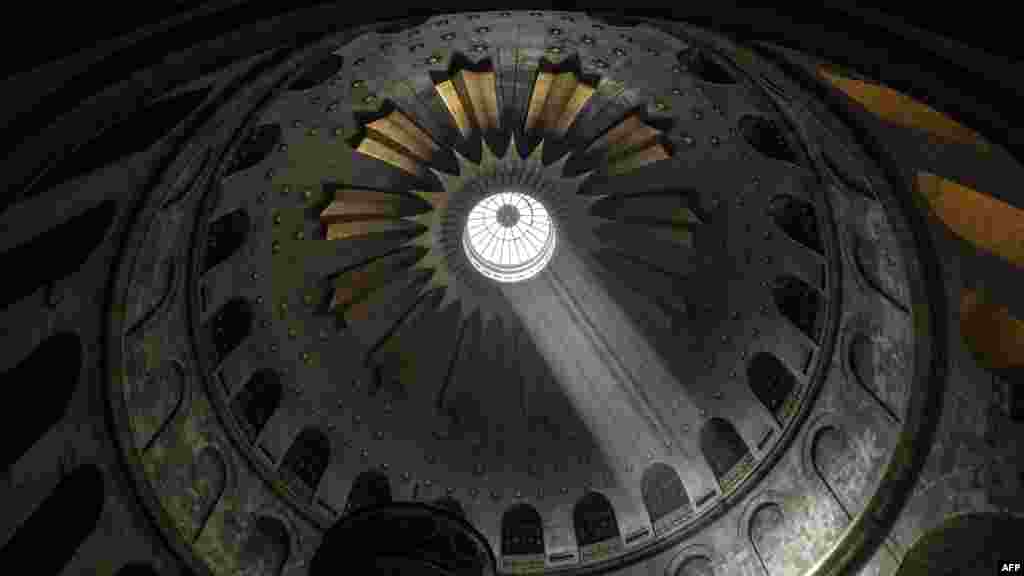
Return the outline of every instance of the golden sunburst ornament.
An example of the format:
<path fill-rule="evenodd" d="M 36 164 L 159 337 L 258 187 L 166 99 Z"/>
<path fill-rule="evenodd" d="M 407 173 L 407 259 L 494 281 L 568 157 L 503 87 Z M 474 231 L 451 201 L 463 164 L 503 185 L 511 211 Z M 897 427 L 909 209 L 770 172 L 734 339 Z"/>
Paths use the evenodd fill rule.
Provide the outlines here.
<path fill-rule="evenodd" d="M 472 161 L 455 149 L 441 144 L 396 105 L 364 125 L 365 131 L 353 146 L 354 150 L 426 182 L 432 174 L 441 184 L 440 191 L 412 190 L 407 193 L 348 188 L 337 190 L 333 201 L 320 215 L 328 241 L 345 240 L 381 233 L 402 233 L 409 237 L 402 250 L 341 274 L 335 281 L 333 308 L 361 315 L 368 294 L 407 275 L 421 283 L 420 294 L 442 289 L 441 309 L 458 301 L 464 316 L 478 310 L 489 317 L 497 306 L 481 305 L 489 299 L 493 304 L 497 286 L 525 282 L 539 275 L 554 258 L 564 228 L 559 225 L 589 217 L 589 207 L 598 199 L 579 195 L 579 188 L 592 172 L 565 177 L 565 166 L 571 155 L 599 159 L 610 176 L 670 157 L 661 131 L 648 125 L 633 111 L 583 150 L 568 151 L 558 160 L 544 164 L 544 137 L 561 139 L 595 91 L 572 72 L 555 73 L 541 69 L 536 79 L 525 124 L 527 135 L 539 136 L 539 142 L 524 159 L 519 154 L 514 131 L 509 130 L 509 143 L 500 157 L 494 153 L 490 139 L 480 138 L 480 162 Z M 475 134 L 495 136 L 501 123 L 495 103 L 495 72 L 462 71 L 434 87 L 463 138 L 469 141 Z M 439 169 L 454 157 L 451 168 Z"/>
<path fill-rule="evenodd" d="M 566 157 L 547 166 L 542 163 L 543 143 L 539 144 L 527 158 L 521 158 L 513 135 L 504 155 L 498 158 L 484 141 L 481 162 L 475 163 L 455 152 L 459 165 L 459 175 L 452 175 L 431 169 L 442 183 L 444 190 L 440 192 L 414 191 L 414 195 L 430 204 L 432 210 L 408 219 L 428 229 L 407 244 L 426 249 L 426 254 L 413 267 L 414 272 L 418 269 L 429 270 L 432 275 L 422 289 L 444 288 L 442 307 L 459 300 L 466 315 L 480 307 L 482 293 L 491 281 L 506 283 L 526 281 L 540 273 L 552 258 L 557 244 L 558 222 L 571 203 L 591 203 L 576 193 L 588 174 L 567 178 L 562 176 Z M 516 213 L 514 223 L 509 217 L 513 209 Z M 521 242 L 514 242 L 514 236 L 521 236 Z M 520 253 L 514 253 L 517 243 Z"/>

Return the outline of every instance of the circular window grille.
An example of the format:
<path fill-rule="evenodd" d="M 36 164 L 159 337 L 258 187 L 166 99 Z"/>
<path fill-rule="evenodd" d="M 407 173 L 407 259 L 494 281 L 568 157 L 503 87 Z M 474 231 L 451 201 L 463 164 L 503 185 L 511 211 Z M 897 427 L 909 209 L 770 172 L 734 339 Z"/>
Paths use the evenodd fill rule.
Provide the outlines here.
<path fill-rule="evenodd" d="M 538 274 L 548 263 L 553 255 L 556 242 L 554 224 L 546 208 L 534 198 L 524 194 L 512 192 L 501 192 L 484 198 L 469 212 L 463 239 L 464 249 L 472 265 L 485 276 L 497 281 L 507 283 L 524 281 Z"/>

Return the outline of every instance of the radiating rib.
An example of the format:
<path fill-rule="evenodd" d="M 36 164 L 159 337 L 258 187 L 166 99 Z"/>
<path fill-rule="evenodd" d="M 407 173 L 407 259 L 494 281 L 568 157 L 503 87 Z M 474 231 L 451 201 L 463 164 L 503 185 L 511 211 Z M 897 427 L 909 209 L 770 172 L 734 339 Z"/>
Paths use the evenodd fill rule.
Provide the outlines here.
<path fill-rule="evenodd" d="M 431 160 L 433 152 L 439 150 L 438 145 L 421 129 L 417 126 L 407 117 L 396 109 L 386 117 L 373 121 L 367 125 L 368 131 L 375 136 L 391 141 L 412 154 L 422 161 L 427 162 Z"/>
<path fill-rule="evenodd" d="M 612 175 L 616 175 L 629 172 L 643 166 L 667 159 L 671 157 L 667 148 L 662 143 L 655 143 L 647 147 L 625 156 L 609 165 L 608 169 L 608 173 Z"/>
<path fill-rule="evenodd" d="M 365 125 L 366 135 L 358 145 L 357 151 L 382 161 L 411 174 L 420 177 L 424 175 L 423 164 L 429 163 L 440 148 L 427 133 L 397 108 L 384 117 L 371 121 Z"/>
<path fill-rule="evenodd" d="M 335 292 L 332 303 L 332 309 L 349 307 L 365 298 L 374 291 L 404 275 L 403 271 L 411 267 L 424 254 L 422 249 L 403 249 L 392 254 L 373 260 L 340 275 L 334 279 Z"/>
<path fill-rule="evenodd" d="M 428 211 L 430 209 L 428 205 L 417 206 L 417 200 L 397 194 L 361 189 L 343 189 L 335 191 L 335 199 L 320 215 L 321 223 L 327 225 L 356 220 L 365 220 L 373 218 L 398 218 Z"/>
<path fill-rule="evenodd" d="M 555 79 L 553 74 L 548 72 L 540 71 L 535 81 L 528 109 L 526 121 L 526 131 L 532 131 L 536 126 L 537 120 L 542 117 L 543 110 L 551 87 Z"/>
<path fill-rule="evenodd" d="M 332 224 L 327 227 L 326 240 L 342 240 L 354 238 L 377 233 L 426 231 L 425 227 L 400 219 L 367 219 L 342 222 Z"/>
<path fill-rule="evenodd" d="M 546 131 L 553 131 L 557 125 L 568 102 L 571 98 L 578 84 L 578 82 L 573 73 L 569 72 L 563 72 L 556 77 L 547 97 L 544 108 L 543 126 Z"/>
<path fill-rule="evenodd" d="M 495 73 L 491 71 L 478 72 L 462 70 L 449 79 L 434 86 L 452 116 L 463 138 L 469 138 L 474 128 L 483 131 L 497 129 L 499 122 Z"/>
<path fill-rule="evenodd" d="M 560 135 L 566 134 L 583 108 L 595 92 L 594 88 L 588 85 L 580 83 L 576 87 L 563 112 L 560 117 L 558 122 L 553 130 Z"/>
<path fill-rule="evenodd" d="M 436 85 L 435 88 L 439 95 L 451 114 L 460 132 L 464 138 L 468 138 L 471 132 L 470 119 L 459 97 L 454 84 L 452 80 L 447 80 Z"/>
<path fill-rule="evenodd" d="M 653 145 L 662 132 L 644 123 L 636 114 L 629 116 L 598 139 L 586 149 L 588 153 L 599 152 L 607 159 L 616 160 L 631 153 L 644 153 L 654 161 L 665 158 L 657 158 L 657 154 L 643 151 L 653 148 L 659 148 Z M 661 146 L 664 157 L 668 158 L 668 152 Z"/>
<path fill-rule="evenodd" d="M 495 76 L 494 72 L 481 72 L 461 71 L 457 83 L 464 84 L 479 130 L 490 130 L 498 127 L 498 117 L 496 91 Z"/>
<path fill-rule="evenodd" d="M 531 131 L 540 128 L 547 132 L 554 133 L 560 136 L 564 136 L 584 106 L 594 94 L 595 89 L 588 85 L 581 83 L 574 72 L 564 72 L 557 74 L 541 71 L 535 81 L 526 119 L 526 130 Z"/>
<path fill-rule="evenodd" d="M 423 172 L 421 166 L 416 160 L 405 155 L 381 143 L 370 138 L 365 138 L 358 146 L 357 151 L 371 157 L 378 159 L 415 176 L 422 176 Z"/>

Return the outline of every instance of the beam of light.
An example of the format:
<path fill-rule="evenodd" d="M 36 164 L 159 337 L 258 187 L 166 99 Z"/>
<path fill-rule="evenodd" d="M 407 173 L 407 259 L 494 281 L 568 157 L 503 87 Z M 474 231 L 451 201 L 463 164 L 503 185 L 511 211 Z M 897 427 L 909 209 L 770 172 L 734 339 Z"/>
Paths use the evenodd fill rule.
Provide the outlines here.
<path fill-rule="evenodd" d="M 640 474 L 652 460 L 675 461 L 686 448 L 679 430 L 681 424 L 698 422 L 698 410 L 687 397 L 681 385 L 665 366 L 647 340 L 587 268 L 587 263 L 565 245 L 544 274 L 531 282 L 502 286 L 502 290 L 550 367 L 552 373 L 592 435 L 615 475 L 616 486 L 624 487 L 634 496 L 639 496 Z"/>

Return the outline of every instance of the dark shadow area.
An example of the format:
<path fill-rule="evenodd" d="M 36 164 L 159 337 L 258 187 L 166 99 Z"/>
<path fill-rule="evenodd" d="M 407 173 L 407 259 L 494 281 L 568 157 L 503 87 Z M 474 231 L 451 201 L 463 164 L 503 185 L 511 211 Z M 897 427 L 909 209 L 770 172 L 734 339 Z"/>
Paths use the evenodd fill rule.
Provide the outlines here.
<path fill-rule="evenodd" d="M 907 552 L 895 576 L 956 576 L 972 574 L 990 574 L 1011 573 L 1002 569 L 1002 563 L 1020 563 L 1020 536 L 1024 530 L 1024 520 L 1006 514 L 994 513 L 973 513 L 947 519 L 944 523 L 924 534 Z"/>
<path fill-rule="evenodd" d="M 349 494 L 346 504 L 345 512 L 349 513 L 362 509 L 387 504 L 392 501 L 392 496 L 390 483 L 387 477 L 381 473 L 374 470 L 366 470 L 356 477 Z"/>
<path fill-rule="evenodd" d="M 253 321 L 253 314 L 252 305 L 241 299 L 233 299 L 226 303 L 204 326 L 204 331 L 212 348 L 213 356 L 212 361 L 214 365 L 218 365 L 246 339 L 251 333 Z"/>
<path fill-rule="evenodd" d="M 22 244 L 0 255 L 0 270 L 6 271 L 4 280 L 0 285 L 0 308 L 5 308 L 29 295 L 41 287 L 58 281 L 70 275 L 80 268 L 106 235 L 114 218 L 117 206 L 112 200 L 102 203 Z"/>
<path fill-rule="evenodd" d="M 817 223 L 817 219 L 813 205 L 790 196 L 784 195 L 772 199 L 769 209 L 769 214 L 775 223 L 791 238 L 805 247 L 820 254 L 824 253 Z"/>
<path fill-rule="evenodd" d="M 296 81 L 291 84 L 290 89 L 296 91 L 300 91 L 307 90 L 320 85 L 339 72 L 344 62 L 342 57 L 336 54 L 330 54 L 324 58 L 310 65 Z"/>
<path fill-rule="evenodd" d="M 204 274 L 237 252 L 245 242 L 251 225 L 250 218 L 244 210 L 240 209 L 224 215 L 211 223 L 207 231 L 207 240 L 202 269 Z"/>
<path fill-rule="evenodd" d="M 267 422 L 280 405 L 283 389 L 280 377 L 277 373 L 271 370 L 264 370 L 253 374 L 242 390 L 235 396 L 230 405 L 231 411 L 240 426 L 250 442 L 255 442 Z"/>
<path fill-rule="evenodd" d="M 783 277 L 776 281 L 772 291 L 773 298 L 780 313 L 812 341 L 818 342 L 823 328 L 824 312 L 823 307 L 824 303 L 820 293 L 801 280 L 794 277 Z"/>
<path fill-rule="evenodd" d="M 331 451 L 329 439 L 320 430 L 308 428 L 301 431 L 285 454 L 280 468 L 286 475 L 298 481 L 309 499 L 316 491 L 322 477 L 330 461 Z"/>
<path fill-rule="evenodd" d="M 0 404 L 0 430 L 4 439 L 0 444 L 0 460 L 6 471 L 45 434 L 63 418 L 79 380 L 82 357 L 81 345 L 78 337 L 72 334 L 58 334 L 43 342 L 27 357 L 0 377 L 0 381 L 14 394 L 13 400 Z"/>
<path fill-rule="evenodd" d="M 578 546 L 586 546 L 614 538 L 619 537 L 620 533 L 614 509 L 608 499 L 602 494 L 595 492 L 588 492 L 575 506 L 573 512 L 573 520 Z"/>
<path fill-rule="evenodd" d="M 30 573 L 41 575 L 58 575 L 85 540 L 95 530 L 103 509 L 104 501 L 104 479 L 102 471 L 93 465 L 84 465 L 77 468 L 61 480 L 53 491 L 21 526 L 0 552 L 0 561 L 5 566 L 30 567 Z"/>
<path fill-rule="evenodd" d="M 282 137 L 282 130 L 279 124 L 266 124 L 256 127 L 248 137 L 236 149 L 230 167 L 224 175 L 225 176 L 251 168 L 266 158 L 280 142 Z"/>
<path fill-rule="evenodd" d="M 33 197 L 59 184 L 93 172 L 133 154 L 147 150 L 176 127 L 208 97 L 210 89 L 203 89 L 183 93 L 164 100 L 153 102 L 130 116 L 121 119 L 115 124 L 81 145 L 72 153 L 51 166 L 30 187 L 24 198 Z"/>

